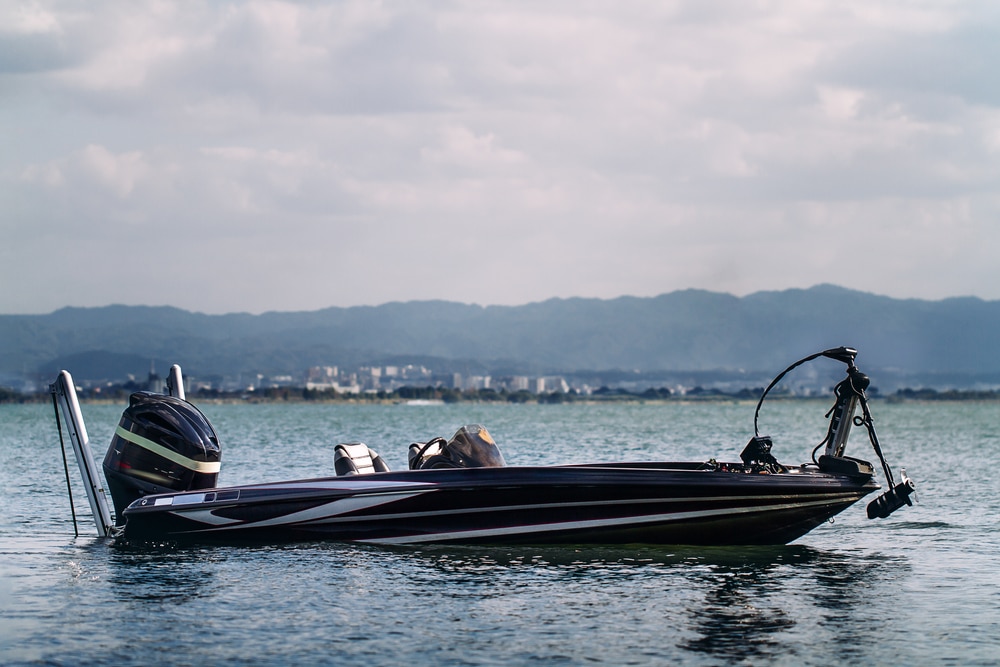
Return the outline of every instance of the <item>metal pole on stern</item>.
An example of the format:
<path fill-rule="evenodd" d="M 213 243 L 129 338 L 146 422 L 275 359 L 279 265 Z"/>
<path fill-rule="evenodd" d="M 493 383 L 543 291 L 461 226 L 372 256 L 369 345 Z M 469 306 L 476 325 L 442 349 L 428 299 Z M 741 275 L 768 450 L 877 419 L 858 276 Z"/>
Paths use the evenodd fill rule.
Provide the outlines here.
<path fill-rule="evenodd" d="M 186 400 L 184 385 L 181 368 L 177 363 L 171 366 L 166 383 L 168 394 L 182 400 Z"/>
<path fill-rule="evenodd" d="M 80 469 L 91 510 L 100 536 L 108 536 L 114 526 L 109 508 L 107 497 L 96 462 L 90 447 L 89 440 L 79 403 L 74 382 L 69 372 L 64 369 L 50 387 L 67 428 L 77 462 Z"/>

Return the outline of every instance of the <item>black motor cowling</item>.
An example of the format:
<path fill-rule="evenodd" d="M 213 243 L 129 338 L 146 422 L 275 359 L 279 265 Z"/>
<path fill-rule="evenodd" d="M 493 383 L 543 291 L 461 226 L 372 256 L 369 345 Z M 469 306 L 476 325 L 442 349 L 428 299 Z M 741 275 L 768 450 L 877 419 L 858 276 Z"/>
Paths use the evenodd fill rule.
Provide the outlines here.
<path fill-rule="evenodd" d="M 209 488 L 216 486 L 221 463 L 221 447 L 216 432 L 206 417 L 193 405 L 179 398 L 148 392 L 136 392 L 130 396 L 129 405 L 124 411 L 103 463 L 103 467 L 119 523 L 127 506 L 140 497 L 151 494 Z"/>

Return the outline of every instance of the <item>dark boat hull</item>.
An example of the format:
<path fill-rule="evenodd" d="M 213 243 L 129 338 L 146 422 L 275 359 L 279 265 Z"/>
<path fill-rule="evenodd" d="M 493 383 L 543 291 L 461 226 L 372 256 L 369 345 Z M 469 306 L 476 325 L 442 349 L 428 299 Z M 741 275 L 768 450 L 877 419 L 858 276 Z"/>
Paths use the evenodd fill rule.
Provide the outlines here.
<path fill-rule="evenodd" d="M 707 470 L 697 463 L 632 463 L 583 466 L 514 467 L 404 471 L 243 486 L 148 496 L 130 505 L 124 512 L 124 538 L 137 541 L 274 542 L 323 539 L 384 544 L 458 543 L 549 544 L 624 543 L 719 545 L 784 544 L 799 537 L 879 488 L 870 478 L 820 472 L 812 467 L 773 475 Z"/>

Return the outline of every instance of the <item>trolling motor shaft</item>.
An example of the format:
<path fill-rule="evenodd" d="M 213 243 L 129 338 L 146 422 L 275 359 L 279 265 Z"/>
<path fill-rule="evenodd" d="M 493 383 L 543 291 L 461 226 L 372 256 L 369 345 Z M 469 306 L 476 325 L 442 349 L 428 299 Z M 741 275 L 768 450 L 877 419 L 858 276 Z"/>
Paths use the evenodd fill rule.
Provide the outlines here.
<path fill-rule="evenodd" d="M 825 452 L 826 456 L 842 457 L 847 443 L 854 420 L 854 416 L 859 403 L 864 397 L 864 392 L 870 384 L 870 379 L 855 366 L 851 363 L 848 368 L 848 377 L 837 385 L 834 390 L 837 397 L 837 402 L 831 414 L 830 435 L 828 439 Z"/>

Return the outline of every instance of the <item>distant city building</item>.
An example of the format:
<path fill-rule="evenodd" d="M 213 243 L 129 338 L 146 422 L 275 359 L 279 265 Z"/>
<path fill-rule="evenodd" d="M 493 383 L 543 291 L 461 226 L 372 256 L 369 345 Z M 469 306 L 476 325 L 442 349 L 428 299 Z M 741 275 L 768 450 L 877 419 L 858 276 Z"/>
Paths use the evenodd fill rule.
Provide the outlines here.
<path fill-rule="evenodd" d="M 161 378 L 156 372 L 155 367 L 155 361 L 150 361 L 150 369 L 145 386 L 145 390 L 156 393 L 166 393 L 166 384 L 165 379 Z"/>
<path fill-rule="evenodd" d="M 475 390 L 490 389 L 492 380 L 491 376 L 468 376 L 462 384 L 462 388 L 469 390 Z"/>
<path fill-rule="evenodd" d="M 307 374 L 307 380 L 312 382 L 335 381 L 339 375 L 339 370 L 337 366 L 316 366 L 308 369 Z"/>

